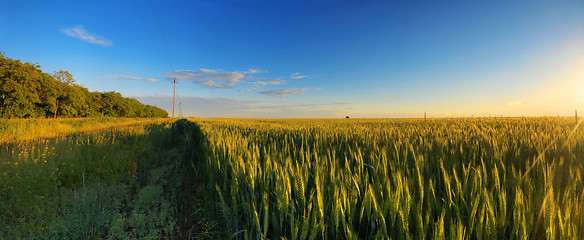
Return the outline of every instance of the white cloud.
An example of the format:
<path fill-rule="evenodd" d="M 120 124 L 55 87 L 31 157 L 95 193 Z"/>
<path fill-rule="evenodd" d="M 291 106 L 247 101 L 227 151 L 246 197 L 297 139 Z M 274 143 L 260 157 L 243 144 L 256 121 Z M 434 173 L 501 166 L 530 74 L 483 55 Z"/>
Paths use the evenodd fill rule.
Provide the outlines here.
<path fill-rule="evenodd" d="M 259 69 L 257 68 L 253 69 L 249 69 L 248 71 L 242 73 L 247 74 L 255 74 L 262 73 L 266 73 L 269 71 Z"/>
<path fill-rule="evenodd" d="M 198 70 L 179 70 L 172 72 L 167 72 L 164 77 L 171 79 L 175 78 L 180 81 L 188 81 L 196 83 L 207 86 L 213 88 L 225 88 L 234 87 L 237 83 L 241 82 L 241 79 L 246 78 L 244 74 L 237 72 L 230 72 L 222 70 L 217 70 L 205 69 L 201 68 Z"/>
<path fill-rule="evenodd" d="M 103 76 L 97 77 L 95 78 L 106 79 L 115 79 L 132 80 L 141 80 L 150 82 L 154 82 L 158 81 L 157 79 L 153 78 L 144 78 L 133 76 L 125 76 L 113 75 L 109 75 L 107 76 Z"/>
<path fill-rule="evenodd" d="M 288 78 L 293 79 L 300 79 L 308 77 L 306 75 L 302 75 L 298 72 L 295 73 L 291 74 L 292 75 Z"/>
<path fill-rule="evenodd" d="M 259 93 L 266 96 L 274 96 L 283 98 L 288 97 L 289 97 L 292 95 L 304 95 L 304 93 L 306 89 L 304 88 L 287 88 L 285 89 L 278 89 L 274 90 L 260 91 Z"/>
<path fill-rule="evenodd" d="M 248 80 L 264 80 L 267 78 L 263 77 L 258 77 L 250 76 L 246 76 L 245 79 Z"/>
<path fill-rule="evenodd" d="M 217 70 L 214 70 L 201 68 L 199 70 L 202 72 L 213 74 L 217 73 Z"/>
<path fill-rule="evenodd" d="M 186 70 L 177 70 L 173 72 L 169 72 L 165 73 L 165 77 L 169 79 L 177 78 L 176 80 L 185 82 L 191 82 L 214 88 L 229 88 L 234 87 L 239 84 L 248 84 L 253 85 L 256 87 L 238 90 L 240 92 L 249 92 L 263 86 L 287 84 L 287 80 L 285 80 L 278 78 L 274 80 L 268 80 L 264 77 L 259 77 L 253 76 L 253 74 L 266 73 L 266 70 L 256 69 L 250 69 L 246 71 L 227 71 L 220 69 L 214 69 L 198 68 L 200 69 Z M 268 96 L 274 96 L 287 97 L 291 95 L 302 95 L 307 88 L 289 88 L 287 89 L 283 89 L 267 91 L 259 91 L 260 94 Z M 292 76 L 292 78 L 297 79 L 306 77 L 298 74 Z"/>
<path fill-rule="evenodd" d="M 252 84 L 258 86 L 276 85 L 286 84 L 286 81 L 282 80 L 276 80 L 272 81 L 262 81 L 248 82 L 246 83 Z"/>
<path fill-rule="evenodd" d="M 113 42 L 110 40 L 100 35 L 97 35 L 89 32 L 81 25 L 79 25 L 79 26 L 67 28 L 63 28 L 59 29 L 61 32 L 71 37 L 73 37 L 87 42 L 92 44 L 99 45 L 103 47 L 109 47 L 113 46 Z"/>

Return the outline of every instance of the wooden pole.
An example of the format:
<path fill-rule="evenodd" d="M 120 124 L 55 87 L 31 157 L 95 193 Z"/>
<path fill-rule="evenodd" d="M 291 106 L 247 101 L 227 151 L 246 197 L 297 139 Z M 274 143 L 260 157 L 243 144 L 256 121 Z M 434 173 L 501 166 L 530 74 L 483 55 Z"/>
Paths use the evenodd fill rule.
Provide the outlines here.
<path fill-rule="evenodd" d="M 176 81 L 177 80 L 173 79 L 173 100 L 172 115 L 172 120 L 174 120 L 174 116 L 175 102 L 175 93 L 176 85 Z"/>
<path fill-rule="evenodd" d="M 426 121 L 426 112 L 424 112 L 424 121 Z"/>

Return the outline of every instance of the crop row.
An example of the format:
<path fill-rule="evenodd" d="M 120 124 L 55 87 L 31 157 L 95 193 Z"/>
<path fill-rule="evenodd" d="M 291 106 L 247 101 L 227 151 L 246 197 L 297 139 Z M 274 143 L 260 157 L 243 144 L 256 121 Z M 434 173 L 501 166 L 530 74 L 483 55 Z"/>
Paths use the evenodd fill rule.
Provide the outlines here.
<path fill-rule="evenodd" d="M 584 239 L 583 168 L 581 163 L 584 158 L 584 134 L 570 118 L 480 118 L 476 119 L 402 120 L 263 120 L 196 119 L 206 139 L 201 149 L 204 153 L 199 173 L 204 180 L 214 212 L 231 237 L 238 239 L 278 238 L 299 239 L 377 239 L 381 238 L 412 239 L 525 239 L 534 237 Z"/>

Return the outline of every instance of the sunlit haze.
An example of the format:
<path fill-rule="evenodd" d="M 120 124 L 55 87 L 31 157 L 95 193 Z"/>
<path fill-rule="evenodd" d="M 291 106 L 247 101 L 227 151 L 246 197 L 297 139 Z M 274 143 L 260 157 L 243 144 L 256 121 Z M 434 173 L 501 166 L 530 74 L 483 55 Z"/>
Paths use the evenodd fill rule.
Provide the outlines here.
<path fill-rule="evenodd" d="M 574 110 L 584 113 L 584 1 L 429 1 L 425 2 L 373 1 L 195 1 L 158 0 L 74 1 L 26 1 L 0 0 L 0 49 L 7 57 L 40 64 L 43 71 L 50 73 L 62 69 L 71 72 L 78 83 L 92 91 L 113 91 L 172 112 L 173 79 L 177 79 L 175 116 L 181 112 L 184 117 L 335 118 L 347 116 L 383 118 L 398 117 L 423 117 L 425 111 L 429 117 L 538 116 L 574 115 Z"/>

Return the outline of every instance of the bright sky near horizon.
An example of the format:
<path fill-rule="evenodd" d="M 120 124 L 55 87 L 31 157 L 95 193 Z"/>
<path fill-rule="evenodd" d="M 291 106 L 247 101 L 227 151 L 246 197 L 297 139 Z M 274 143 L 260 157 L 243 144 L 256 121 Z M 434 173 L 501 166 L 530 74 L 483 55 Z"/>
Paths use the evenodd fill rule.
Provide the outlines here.
<path fill-rule="evenodd" d="M 179 101 L 184 116 L 207 117 L 331 117 L 422 117 L 425 111 L 431 117 L 468 116 L 539 116 L 572 115 L 575 109 L 584 110 L 584 1 L 344 1 L 323 0 L 305 1 L 281 1 L 207 0 L 195 1 L 161 0 L 48 1 L 0 0 L 0 49 L 7 57 L 40 64 L 45 73 L 62 69 L 71 72 L 79 84 L 93 91 L 115 91 L 171 112 L 172 100 L 172 77 L 178 80 L 176 115 Z"/>

